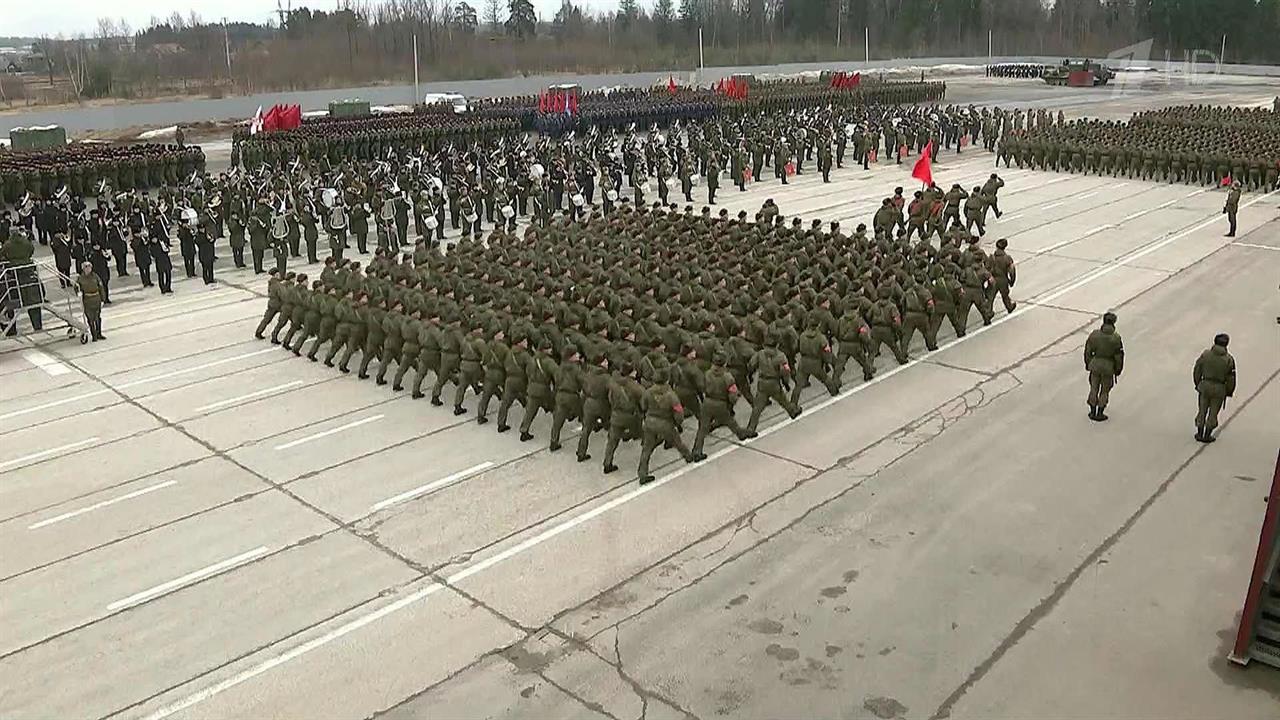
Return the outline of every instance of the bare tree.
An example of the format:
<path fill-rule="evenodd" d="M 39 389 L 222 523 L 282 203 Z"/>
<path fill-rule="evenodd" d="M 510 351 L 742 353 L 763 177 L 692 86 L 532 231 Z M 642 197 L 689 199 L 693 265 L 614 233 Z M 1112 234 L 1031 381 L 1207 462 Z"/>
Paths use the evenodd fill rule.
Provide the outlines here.
<path fill-rule="evenodd" d="M 484 20 L 489 27 L 491 32 L 497 33 L 500 32 L 503 24 L 503 10 L 505 3 L 501 0 L 485 0 L 484 15 Z"/>

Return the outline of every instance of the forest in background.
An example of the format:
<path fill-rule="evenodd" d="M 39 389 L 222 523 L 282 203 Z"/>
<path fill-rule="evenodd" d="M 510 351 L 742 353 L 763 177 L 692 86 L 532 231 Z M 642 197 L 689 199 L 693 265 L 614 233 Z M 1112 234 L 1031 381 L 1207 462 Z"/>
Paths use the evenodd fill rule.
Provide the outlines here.
<path fill-rule="evenodd" d="M 127 22 L 101 17 L 93 34 L 39 38 L 22 76 L 6 75 L 0 82 L 0 100 L 7 102 L 62 102 L 105 97 L 140 98 L 174 94 L 220 95 L 412 81 L 415 35 L 422 81 L 475 79 L 558 72 L 583 73 L 697 68 L 698 30 L 702 29 L 705 64 L 714 66 L 855 60 L 864 58 L 864 27 L 872 59 L 987 55 L 990 31 L 995 55 L 1104 56 L 1115 49 L 1152 39 L 1151 58 L 1180 60 L 1193 51 L 1217 51 L 1227 36 L 1225 62 L 1280 64 L 1280 0 L 818 0 L 653 0 L 651 5 L 621 0 L 615 10 L 593 11 L 566 0 L 552 17 L 539 17 L 530 0 L 373 0 L 347 3 L 337 10 L 281 9 L 272 23 L 216 22 L 194 13 L 152 19 L 145 28 L 131 28 Z"/>

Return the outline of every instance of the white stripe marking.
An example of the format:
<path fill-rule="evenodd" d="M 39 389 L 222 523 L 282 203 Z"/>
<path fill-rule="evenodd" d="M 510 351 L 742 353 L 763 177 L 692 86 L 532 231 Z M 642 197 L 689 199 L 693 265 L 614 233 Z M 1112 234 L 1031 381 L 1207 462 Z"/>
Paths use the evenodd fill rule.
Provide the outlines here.
<path fill-rule="evenodd" d="M 65 513 L 30 525 L 27 530 L 34 530 L 85 514 L 130 499 L 137 497 L 177 484 L 177 480 L 171 480 L 139 490 L 83 508 Z"/>
<path fill-rule="evenodd" d="M 22 353 L 23 357 L 34 365 L 48 374 L 54 377 L 72 372 L 69 368 L 61 362 L 45 353 L 37 350 L 30 350 Z"/>
<path fill-rule="evenodd" d="M 1093 197 L 1097 195 L 1099 191 L 1094 191 L 1075 197 L 1080 200 L 1087 199 Z"/>
<path fill-rule="evenodd" d="M 162 374 L 156 376 L 114 386 L 115 390 L 127 389 L 141 385 L 180 376 L 201 370 L 233 362 L 277 350 L 273 347 L 254 351 L 248 353 Z M 0 421 L 55 407 L 76 402 L 103 394 L 111 393 L 113 389 L 103 389 L 30 407 L 0 415 Z"/>
<path fill-rule="evenodd" d="M 314 639 L 251 667 L 178 701 L 160 708 L 147 716 L 144 720 L 160 720 L 207 700 L 291 660 L 310 652 L 427 597 L 442 589 L 443 585 L 431 584 L 384 607 L 364 615 Z M 707 460 L 697 464 L 686 464 L 648 485 L 639 487 L 600 506 L 568 520 L 503 552 L 462 570 L 446 579 L 451 584 L 465 579 L 531 548 L 604 513 L 656 489 L 694 469 L 740 449 L 751 440 L 738 444 L 731 444 L 710 455 Z M 926 358 L 979 335 L 1002 324 L 1012 318 L 1024 316 L 1042 305 L 1029 304 L 1025 311 L 1000 317 L 990 325 L 976 328 L 961 338 L 955 338 L 933 351 L 877 375 L 873 379 L 820 403 L 800 417 L 808 417 L 814 413 L 919 364 Z M 1125 263 L 1160 249 L 1172 242 L 1220 220 L 1213 218 L 1184 232 L 1153 244 L 1125 259 L 1084 274 L 1076 281 L 1044 297 L 1032 299 L 1029 303 L 1047 303 L 1082 285 L 1117 269 Z M 764 437 L 796 421 L 785 419 L 760 431 L 759 437 Z M 1274 193 L 1269 193 L 1244 205 L 1246 207 Z"/>
<path fill-rule="evenodd" d="M 267 553 L 269 549 L 265 546 L 261 546 L 255 549 L 192 572 L 175 579 L 117 601 L 107 606 L 107 611 L 114 611 L 141 603 L 169 593 L 189 583 L 214 575 Z"/>
<path fill-rule="evenodd" d="M 98 442 L 100 438 L 96 436 L 88 439 L 42 451 L 0 463 L 0 469 L 4 469 L 12 466 L 20 465 L 27 461 L 34 460 L 57 454 L 63 451 L 78 448 Z"/>
<path fill-rule="evenodd" d="M 375 512 L 404 501 L 426 494 L 455 483 L 479 473 L 493 466 L 493 462 L 487 461 L 461 471 L 381 501 L 372 506 L 371 511 Z"/>
<path fill-rule="evenodd" d="M 230 405 L 246 400 L 270 394 L 277 391 L 303 385 L 304 381 L 298 380 L 273 387 L 257 391 L 240 396 L 202 406 L 194 410 L 198 413 L 212 409 Z"/>
<path fill-rule="evenodd" d="M 1141 210 L 1128 215 L 1124 219 L 1124 221 L 1128 221 L 1142 216 L 1150 212 L 1150 210 Z"/>
<path fill-rule="evenodd" d="M 1234 242 L 1230 244 L 1246 247 L 1274 251 L 1280 251 L 1280 247 L 1269 246 L 1243 242 Z"/>
<path fill-rule="evenodd" d="M 1100 232 L 1113 228 L 1115 226 L 1112 224 L 1105 224 L 1091 229 L 1085 233 L 1083 237 L 1087 237 Z"/>
<path fill-rule="evenodd" d="M 1065 199 L 1064 201 L 1060 201 L 1043 206 L 1042 209 L 1045 210 L 1052 209 L 1060 206 L 1066 203 Z"/>
<path fill-rule="evenodd" d="M 353 428 L 382 419 L 384 415 L 380 414 L 365 418 L 334 428 L 327 430 L 286 443 L 275 447 L 276 451 L 286 450 L 304 444 Z"/>

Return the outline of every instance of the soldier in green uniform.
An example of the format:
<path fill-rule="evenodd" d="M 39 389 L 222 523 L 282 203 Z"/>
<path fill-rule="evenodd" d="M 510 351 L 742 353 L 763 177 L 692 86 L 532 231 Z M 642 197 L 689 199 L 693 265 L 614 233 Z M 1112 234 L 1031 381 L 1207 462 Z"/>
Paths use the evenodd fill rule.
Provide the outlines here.
<path fill-rule="evenodd" d="M 580 355 L 577 346 L 567 343 L 561 350 L 561 361 L 555 369 L 555 392 L 552 415 L 552 425 L 549 450 L 555 452 L 561 448 L 560 438 L 564 424 L 568 420 L 581 418 L 583 414 L 583 399 L 582 394 L 584 379 Z"/>
<path fill-rule="evenodd" d="M 552 346 L 551 341 L 543 337 L 537 350 L 528 358 L 525 368 L 525 375 L 527 379 L 527 396 L 520 428 L 520 441 L 526 442 L 534 437 L 530 431 L 533 421 L 540 410 L 553 411 L 554 384 L 558 366 L 551 354 Z"/>
<path fill-rule="evenodd" d="M 727 358 L 725 351 L 719 347 L 711 352 L 711 364 L 704 373 L 703 384 L 705 394 L 698 417 L 698 425 L 692 450 L 692 456 L 695 461 L 705 460 L 704 446 L 707 436 L 718 427 L 727 427 L 740 440 L 746 440 L 757 436 L 756 431 L 748 430 L 739 425 L 734 415 L 734 407 L 739 394 L 739 388 L 733 375 L 725 365 Z"/>
<path fill-rule="evenodd" d="M 687 462 L 695 462 L 694 456 L 684 443 L 680 433 L 680 423 L 683 417 L 684 410 L 679 398 L 668 382 L 669 378 L 659 377 L 643 394 L 640 405 L 644 415 L 642 426 L 641 449 L 638 472 L 640 485 L 648 484 L 656 478 L 648 472 L 652 453 L 660 443 L 675 448 Z"/>
<path fill-rule="evenodd" d="M 789 386 L 791 379 L 791 368 L 786 355 L 779 349 L 777 337 L 770 334 L 764 347 L 760 348 L 751 359 L 748 370 L 756 379 L 752 409 L 747 429 L 756 433 L 761 415 L 770 402 L 777 402 L 793 420 L 801 414 L 801 408 L 788 397 L 784 391 Z"/>
<path fill-rule="evenodd" d="M 1215 441 L 1214 431 L 1218 425 L 1218 416 L 1227 399 L 1234 395 L 1236 384 L 1236 366 L 1234 358 L 1228 351 L 1229 336 L 1223 332 L 1215 336 L 1213 345 L 1199 356 L 1193 368 L 1193 382 L 1198 395 L 1198 408 L 1195 420 L 1197 430 L 1195 439 L 1203 443 L 1211 443 Z"/>
<path fill-rule="evenodd" d="M 1090 390 L 1088 400 L 1090 409 L 1089 418 L 1095 421 L 1105 421 L 1109 417 L 1104 413 L 1109 401 L 1109 395 L 1124 368 L 1124 353 L 1122 340 L 1116 329 L 1117 316 L 1113 312 L 1104 313 L 1102 326 L 1090 334 L 1084 346 L 1084 362 L 1089 376 Z"/>

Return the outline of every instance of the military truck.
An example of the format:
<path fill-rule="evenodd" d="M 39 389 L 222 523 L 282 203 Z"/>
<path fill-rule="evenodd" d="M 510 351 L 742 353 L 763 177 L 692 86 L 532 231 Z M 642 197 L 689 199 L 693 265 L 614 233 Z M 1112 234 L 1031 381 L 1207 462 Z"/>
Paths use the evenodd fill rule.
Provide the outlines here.
<path fill-rule="evenodd" d="M 1047 68 L 1042 76 L 1045 82 L 1050 85 L 1076 87 L 1090 87 L 1106 85 L 1115 75 L 1114 71 L 1105 66 L 1087 59 L 1076 61 L 1067 58 L 1058 66 Z"/>

